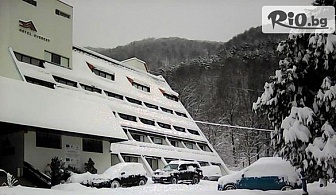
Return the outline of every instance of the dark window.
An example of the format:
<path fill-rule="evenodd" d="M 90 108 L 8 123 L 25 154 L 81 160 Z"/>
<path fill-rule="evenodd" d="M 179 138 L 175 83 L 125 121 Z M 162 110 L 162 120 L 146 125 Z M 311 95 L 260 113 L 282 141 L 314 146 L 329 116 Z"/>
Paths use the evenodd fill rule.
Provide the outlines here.
<path fill-rule="evenodd" d="M 209 166 L 209 164 L 210 163 L 201 161 L 198 163 L 202 166 Z"/>
<path fill-rule="evenodd" d="M 159 122 L 157 122 L 158 125 L 163 128 L 170 129 L 171 129 L 171 126 L 168 124 L 163 123 Z"/>
<path fill-rule="evenodd" d="M 66 18 L 70 19 L 70 15 L 64 12 L 57 9 L 55 10 L 55 14 Z"/>
<path fill-rule="evenodd" d="M 143 118 L 139 118 L 140 121 L 145 124 L 155 126 L 155 122 L 152 120 L 145 119 Z"/>
<path fill-rule="evenodd" d="M 195 135 L 200 135 L 198 131 L 194 130 L 188 129 L 188 132 Z"/>
<path fill-rule="evenodd" d="M 92 72 L 97 75 L 101 77 L 106 78 L 110 80 L 114 81 L 115 77 L 114 74 L 112 74 L 99 70 L 95 68 L 91 70 L 93 71 Z"/>
<path fill-rule="evenodd" d="M 187 118 L 188 118 L 186 114 L 184 113 L 179 112 L 175 111 L 176 115 L 181 116 Z"/>
<path fill-rule="evenodd" d="M 37 6 L 37 2 L 34 0 L 23 0 L 23 1 L 28 3 L 34 6 Z"/>
<path fill-rule="evenodd" d="M 36 132 L 36 146 L 38 147 L 53 148 L 58 149 L 62 149 L 61 136 L 62 135 L 48 133 L 38 132 Z"/>
<path fill-rule="evenodd" d="M 173 110 L 172 110 L 166 108 L 160 107 L 162 111 L 172 114 L 173 114 Z"/>
<path fill-rule="evenodd" d="M 105 92 L 107 96 L 112 97 L 114 98 L 123 100 L 123 96 L 118 94 L 107 91 L 103 91 Z"/>
<path fill-rule="evenodd" d="M 34 84 L 39 85 L 53 89 L 54 89 L 54 83 L 49 82 L 41 80 L 38 79 L 25 76 L 26 81 L 29 83 L 30 83 Z"/>
<path fill-rule="evenodd" d="M 166 158 L 165 159 L 167 163 L 170 163 L 172 161 L 177 161 L 179 159 Z"/>
<path fill-rule="evenodd" d="M 15 55 L 17 60 L 21 62 L 23 62 L 37 66 L 44 68 L 43 64 L 43 60 L 38 60 L 40 59 L 35 58 L 22 54 L 15 52 L 14 53 Z"/>
<path fill-rule="evenodd" d="M 125 120 L 133 121 L 136 122 L 136 117 L 134 116 L 129 115 L 125 114 L 119 113 L 118 114 L 120 117 L 121 118 Z"/>
<path fill-rule="evenodd" d="M 77 87 L 77 83 L 73 81 L 66 79 L 56 76 L 53 76 L 53 78 L 54 78 L 56 82 L 60 83 L 74 87 Z"/>
<path fill-rule="evenodd" d="M 101 89 L 97 88 L 93 86 L 83 85 L 85 84 L 80 84 L 82 88 L 88 91 L 94 92 L 101 93 Z"/>
<path fill-rule="evenodd" d="M 187 170 L 187 164 L 181 164 L 179 168 L 179 170 Z"/>
<path fill-rule="evenodd" d="M 51 62 L 58 64 L 61 64 L 61 56 L 56 54 L 53 54 L 51 60 Z"/>
<path fill-rule="evenodd" d="M 134 140 L 141 142 L 145 142 L 145 136 L 143 135 L 135 134 L 131 134 Z"/>
<path fill-rule="evenodd" d="M 201 144 L 198 144 L 201 150 L 206 151 L 206 146 Z"/>
<path fill-rule="evenodd" d="M 174 147 L 178 147 L 178 141 L 176 140 L 169 140 L 172 146 L 173 145 Z"/>
<path fill-rule="evenodd" d="M 178 102 L 178 97 L 177 97 L 174 95 L 166 94 L 168 93 L 163 93 L 164 96 L 169 99 L 174 101 Z"/>
<path fill-rule="evenodd" d="M 133 81 L 132 83 L 132 87 L 133 86 L 136 88 L 146 92 L 150 92 L 150 87 L 137 83 Z"/>
<path fill-rule="evenodd" d="M 212 165 L 220 166 L 222 164 L 220 163 L 211 162 Z"/>
<path fill-rule="evenodd" d="M 128 101 L 135 104 L 142 105 L 142 102 L 138 100 L 128 97 L 126 97 L 127 101 Z"/>
<path fill-rule="evenodd" d="M 202 144 L 198 143 L 198 146 L 202 149 L 200 150 L 207 151 L 212 151 L 206 144 Z"/>
<path fill-rule="evenodd" d="M 173 126 L 175 130 L 182 132 L 186 132 L 185 128 L 180 127 L 176 126 Z"/>
<path fill-rule="evenodd" d="M 145 106 L 148 106 L 146 107 L 154 109 L 158 110 L 158 106 L 148 103 L 144 102 Z"/>
<path fill-rule="evenodd" d="M 138 162 L 138 157 L 126 156 L 122 156 L 125 162 Z"/>
<path fill-rule="evenodd" d="M 83 138 L 82 140 L 83 146 L 83 151 L 90 152 L 103 153 L 103 142 L 101 140 L 87 139 Z"/>

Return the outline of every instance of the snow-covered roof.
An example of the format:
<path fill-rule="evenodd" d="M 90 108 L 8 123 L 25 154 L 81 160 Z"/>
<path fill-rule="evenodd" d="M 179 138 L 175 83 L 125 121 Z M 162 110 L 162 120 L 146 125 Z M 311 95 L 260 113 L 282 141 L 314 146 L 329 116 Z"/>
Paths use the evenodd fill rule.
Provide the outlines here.
<path fill-rule="evenodd" d="M 59 93 L 55 93 L 53 89 L 46 88 L 42 86 L 31 84 L 16 80 L 0 77 L 0 86 L 1 90 L 0 97 L 0 121 L 4 122 L 24 125 L 63 131 L 72 133 L 89 135 L 103 137 L 112 140 L 128 140 L 126 135 L 116 120 L 110 108 L 100 103 L 90 101 L 86 101 L 75 96 L 71 97 L 65 94 Z"/>
<path fill-rule="evenodd" d="M 135 60 L 141 63 L 145 64 L 147 63 L 135 57 L 134 57 L 132 58 L 131 58 L 121 61 L 121 63 L 127 63 L 127 62 Z"/>

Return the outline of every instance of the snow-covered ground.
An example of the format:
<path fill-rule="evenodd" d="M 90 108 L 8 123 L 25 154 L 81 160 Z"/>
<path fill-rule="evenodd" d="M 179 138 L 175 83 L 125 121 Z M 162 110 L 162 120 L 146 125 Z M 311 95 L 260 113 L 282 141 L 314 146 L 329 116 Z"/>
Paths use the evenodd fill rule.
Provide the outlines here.
<path fill-rule="evenodd" d="M 144 186 L 139 186 L 127 188 L 107 189 L 99 189 L 86 187 L 79 184 L 74 183 L 68 184 L 64 184 L 56 186 L 51 189 L 45 189 L 33 188 L 21 186 L 17 186 L 12 188 L 6 187 L 0 187 L 0 195 L 21 195 L 25 194 L 30 195 L 61 195 L 72 195 L 76 194 L 85 195 L 97 195 L 95 194 L 104 195 L 148 195 L 146 194 L 155 195 L 214 195 L 218 194 L 239 195 L 301 195 L 303 190 L 296 190 L 283 192 L 279 191 L 269 191 L 247 190 L 243 190 L 225 191 L 221 192 L 217 191 L 217 182 L 207 181 L 202 180 L 198 185 L 174 184 L 154 184 L 151 180 Z M 309 184 L 308 187 L 309 193 L 315 195 L 336 195 L 336 184 L 328 184 L 328 187 L 320 188 L 317 183 Z"/>

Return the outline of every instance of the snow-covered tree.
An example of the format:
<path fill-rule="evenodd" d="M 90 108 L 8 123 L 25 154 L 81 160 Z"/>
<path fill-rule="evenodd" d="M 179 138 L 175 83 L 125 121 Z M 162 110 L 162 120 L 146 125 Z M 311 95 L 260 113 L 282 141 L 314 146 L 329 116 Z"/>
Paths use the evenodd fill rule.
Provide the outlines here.
<path fill-rule="evenodd" d="M 303 170 L 308 177 L 315 179 L 319 178 L 324 180 L 336 178 L 336 88 L 336 34 L 324 34 L 312 33 L 310 34 L 290 34 L 287 39 L 279 43 L 277 50 L 283 57 L 279 62 L 279 67 L 269 81 L 265 83 L 264 92 L 253 105 L 253 109 L 258 113 L 267 115 L 275 130 L 272 139 L 272 143 L 279 156 L 289 160 L 296 168 Z"/>

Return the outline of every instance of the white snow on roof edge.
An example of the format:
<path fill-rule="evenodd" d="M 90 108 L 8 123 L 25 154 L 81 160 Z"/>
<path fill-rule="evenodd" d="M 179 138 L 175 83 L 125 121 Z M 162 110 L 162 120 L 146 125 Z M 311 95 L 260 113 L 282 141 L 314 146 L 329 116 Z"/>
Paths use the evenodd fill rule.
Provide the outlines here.
<path fill-rule="evenodd" d="M 128 140 L 126 135 L 118 123 L 109 107 L 95 102 L 87 101 L 74 97 L 70 98 L 63 94 L 56 93 L 51 89 L 21 81 L 0 77 L 0 87 L 1 91 L 0 96 L 0 121 L 9 123 L 25 125 L 63 131 L 72 133 L 76 133 L 115 139 L 122 141 Z"/>

